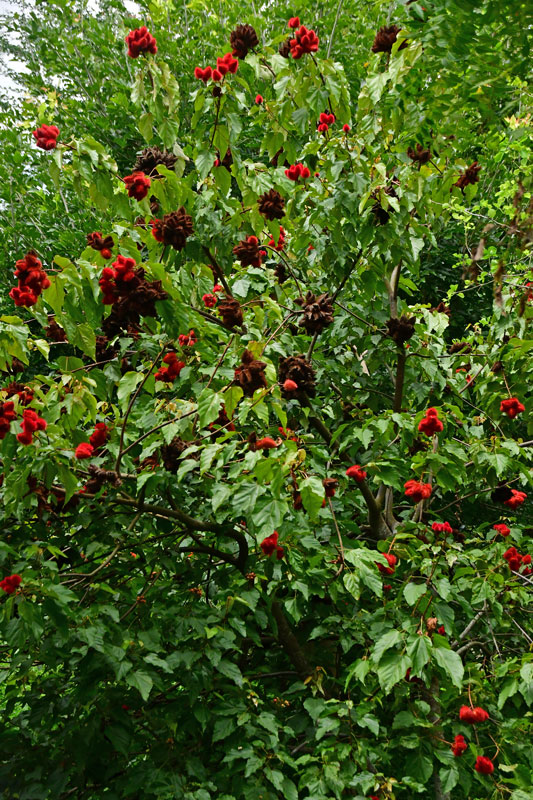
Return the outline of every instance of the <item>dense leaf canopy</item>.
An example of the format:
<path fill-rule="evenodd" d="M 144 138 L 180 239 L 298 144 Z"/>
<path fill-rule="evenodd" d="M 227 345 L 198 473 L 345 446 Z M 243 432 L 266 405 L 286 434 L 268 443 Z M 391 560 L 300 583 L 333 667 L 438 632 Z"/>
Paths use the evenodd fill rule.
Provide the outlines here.
<path fill-rule="evenodd" d="M 516 0 L 430 0 L 402 2 L 284 4 L 141 2 L 57 0 L 19 6 L 1 21 L 0 49 L 14 86 L 0 104 L 0 228 L 2 291 L 0 299 L 0 450 L 2 521 L 0 548 L 0 789 L 6 799 L 313 800 L 341 799 L 527 800 L 533 796 L 533 679 L 531 498 L 533 491 L 531 358 L 533 202 L 530 4 Z"/>

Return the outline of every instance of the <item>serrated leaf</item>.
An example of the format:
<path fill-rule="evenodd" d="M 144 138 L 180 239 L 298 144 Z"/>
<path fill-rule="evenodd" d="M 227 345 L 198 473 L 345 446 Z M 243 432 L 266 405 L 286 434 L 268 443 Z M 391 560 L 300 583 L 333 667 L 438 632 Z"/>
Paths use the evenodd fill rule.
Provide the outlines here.
<path fill-rule="evenodd" d="M 137 670 L 127 676 L 126 681 L 129 685 L 138 690 L 145 702 L 148 698 L 153 686 L 153 681 L 149 674 L 141 670 Z"/>
<path fill-rule="evenodd" d="M 210 389 L 205 388 L 198 397 L 198 411 L 200 427 L 202 428 L 207 426 L 217 418 L 220 412 L 220 409 L 223 402 L 223 397 Z"/>

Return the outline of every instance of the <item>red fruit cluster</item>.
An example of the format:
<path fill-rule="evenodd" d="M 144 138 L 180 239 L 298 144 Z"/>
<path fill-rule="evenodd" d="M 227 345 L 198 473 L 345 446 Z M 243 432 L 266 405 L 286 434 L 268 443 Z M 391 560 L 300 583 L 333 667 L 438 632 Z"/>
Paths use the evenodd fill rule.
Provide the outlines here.
<path fill-rule="evenodd" d="M 521 567 L 524 566 L 522 574 L 527 575 L 531 574 L 533 571 L 529 566 L 532 561 L 531 555 L 527 554 L 523 555 L 519 553 L 515 547 L 510 547 L 503 555 L 504 559 L 506 560 L 511 571 L 516 573 L 520 572 Z"/>
<path fill-rule="evenodd" d="M 278 243 L 275 242 L 274 236 L 272 236 L 268 243 L 268 246 L 274 248 L 278 251 L 283 251 L 285 244 L 285 230 L 281 225 L 280 228 Z"/>
<path fill-rule="evenodd" d="M 525 407 L 516 397 L 512 397 L 507 399 L 502 400 L 500 406 L 500 411 L 507 414 L 509 418 L 513 419 L 520 413 L 525 412 Z"/>
<path fill-rule="evenodd" d="M 114 247 L 114 239 L 110 236 L 102 237 L 101 232 L 94 232 L 87 235 L 87 245 L 100 252 L 104 259 L 108 259 L 112 257 L 111 249 Z"/>
<path fill-rule="evenodd" d="M 498 524 L 493 525 L 493 529 L 494 529 L 503 536 L 506 537 L 510 534 L 510 529 L 506 524 L 502 523 L 498 523 Z"/>
<path fill-rule="evenodd" d="M 140 28 L 130 31 L 125 38 L 125 40 L 128 46 L 128 56 L 132 58 L 136 58 L 143 54 L 149 53 L 156 54 L 157 52 L 157 48 L 156 39 L 151 35 L 145 25 Z"/>
<path fill-rule="evenodd" d="M 443 533 L 450 534 L 454 532 L 450 524 L 447 522 L 441 523 L 436 522 L 432 523 L 432 531 L 438 533 Z"/>
<path fill-rule="evenodd" d="M 404 484 L 405 490 L 405 496 L 410 498 L 417 503 L 429 498 L 431 496 L 432 488 L 430 483 L 421 483 L 414 480 L 409 480 Z"/>
<path fill-rule="evenodd" d="M 429 408 L 426 413 L 425 417 L 420 422 L 417 429 L 428 436 L 431 436 L 443 430 L 443 423 L 438 417 L 438 411 L 434 408 Z"/>
<path fill-rule="evenodd" d="M 11 401 L 0 403 L 0 440 L 3 440 L 9 431 L 11 421 L 15 420 L 17 415 L 14 409 L 14 403 Z"/>
<path fill-rule="evenodd" d="M 305 180 L 310 177 L 310 172 L 309 168 L 299 163 L 291 165 L 288 169 L 285 169 L 285 174 L 290 180 L 297 181 L 301 178 Z"/>
<path fill-rule="evenodd" d="M 267 556 L 271 556 L 275 552 L 278 560 L 282 559 L 284 555 L 284 549 L 278 543 L 279 534 L 276 530 L 271 535 L 267 537 L 262 541 L 260 546 L 263 552 Z"/>
<path fill-rule="evenodd" d="M 322 112 L 319 117 L 319 122 L 317 128 L 319 132 L 327 132 L 331 126 L 335 123 L 336 119 L 333 113 Z"/>
<path fill-rule="evenodd" d="M 27 253 L 25 257 L 16 262 L 14 276 L 18 281 L 18 285 L 12 288 L 8 295 L 13 299 L 16 306 L 22 306 L 29 307 L 35 305 L 41 293 L 50 286 L 50 281 L 42 268 L 42 264 L 35 254 L 31 253 Z"/>
<path fill-rule="evenodd" d="M 107 426 L 105 422 L 100 422 L 95 425 L 95 429 L 89 438 L 89 442 L 95 450 L 105 445 L 109 439 L 110 434 Z"/>
<path fill-rule="evenodd" d="M 21 576 L 17 574 L 13 574 L 3 579 L 0 583 L 0 587 L 5 593 L 9 594 L 13 594 L 17 590 L 20 585 L 22 581 Z"/>
<path fill-rule="evenodd" d="M 43 431 L 46 429 L 47 425 L 46 421 L 38 416 L 38 415 L 34 410 L 25 408 L 23 412 L 23 418 L 21 424 L 23 431 L 17 435 L 17 440 L 24 445 L 28 445 L 32 443 L 33 439 L 33 434 L 37 431 Z"/>
<path fill-rule="evenodd" d="M 56 148 L 57 144 L 57 139 L 59 135 L 59 128 L 53 125 L 51 126 L 43 124 L 40 128 L 36 129 L 32 133 L 36 141 L 37 146 L 48 151 Z"/>
<path fill-rule="evenodd" d="M 459 734 L 455 736 L 454 742 L 451 746 L 451 750 L 454 756 L 457 757 L 462 756 L 464 752 L 468 749 L 468 745 L 463 736 Z"/>
<path fill-rule="evenodd" d="M 302 25 L 298 30 L 294 29 L 295 31 L 294 38 L 290 40 L 290 50 L 291 54 L 294 59 L 299 59 L 306 53 L 312 53 L 318 51 L 319 39 L 314 30 L 308 29 Z"/>
<path fill-rule="evenodd" d="M 232 53 L 227 53 L 222 57 L 217 57 L 217 66 L 214 68 L 208 66 L 202 69 L 201 67 L 196 67 L 194 71 L 194 77 L 206 83 L 211 79 L 215 82 L 220 82 L 227 73 L 236 74 L 238 67 L 238 59 L 234 57 Z"/>
<path fill-rule="evenodd" d="M 104 267 L 99 282 L 100 287 L 103 293 L 103 303 L 106 305 L 112 305 L 128 292 L 135 282 L 136 276 L 135 270 L 136 262 L 131 258 L 119 255 L 111 267 Z"/>
<path fill-rule="evenodd" d="M 346 474 L 349 478 L 353 478 L 357 483 L 362 483 L 365 479 L 367 477 L 367 473 L 358 465 L 352 465 L 346 470 Z"/>
<path fill-rule="evenodd" d="M 511 489 L 512 494 L 510 498 L 504 501 L 504 504 L 513 509 L 514 509 L 523 504 L 527 497 L 526 493 L 515 489 Z"/>
<path fill-rule="evenodd" d="M 180 334 L 178 337 L 178 342 L 181 347 L 190 347 L 194 346 L 197 342 L 197 338 L 195 334 L 194 330 L 191 329 L 189 334 Z"/>
<path fill-rule="evenodd" d="M 216 304 L 218 299 L 215 294 L 207 293 L 202 296 L 202 298 L 204 305 L 208 308 L 212 308 L 217 305 Z"/>
<path fill-rule="evenodd" d="M 163 366 L 155 373 L 155 380 L 166 382 L 173 382 L 179 375 L 185 365 L 183 361 L 178 360 L 177 354 L 174 352 L 168 352 L 163 359 L 163 361 L 167 366 Z"/>
<path fill-rule="evenodd" d="M 151 184 L 151 179 L 141 171 L 134 171 L 131 175 L 125 176 L 123 180 L 127 188 L 129 197 L 135 198 L 139 202 L 146 197 Z"/>
<path fill-rule="evenodd" d="M 483 722 L 490 718 L 487 711 L 480 707 L 471 707 L 464 705 L 460 709 L 459 715 L 460 721 L 475 724 Z"/>
<path fill-rule="evenodd" d="M 390 553 L 382 553 L 383 557 L 385 558 L 389 565 L 388 567 L 380 562 L 375 562 L 378 569 L 382 574 L 390 575 L 394 574 L 395 570 L 395 566 L 398 560 L 396 556 Z"/>
<path fill-rule="evenodd" d="M 492 774 L 494 771 L 494 765 L 492 761 L 488 758 L 483 756 L 478 756 L 475 763 L 475 770 L 481 774 Z"/>

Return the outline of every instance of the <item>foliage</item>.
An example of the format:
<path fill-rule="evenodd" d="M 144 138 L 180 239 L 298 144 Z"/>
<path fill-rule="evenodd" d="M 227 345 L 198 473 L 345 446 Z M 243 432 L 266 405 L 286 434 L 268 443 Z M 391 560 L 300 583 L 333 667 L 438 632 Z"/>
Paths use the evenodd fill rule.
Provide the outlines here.
<path fill-rule="evenodd" d="M 530 498 L 513 504 L 512 492 L 531 493 L 531 289 L 532 195 L 526 4 L 441 1 L 399 5 L 388 20 L 387 3 L 292 8 L 320 36 L 319 52 L 287 59 L 278 52 L 288 33 L 286 6 L 225 8 L 217 15 L 202 3 L 150 3 L 134 19 L 119 2 L 103 2 L 97 12 L 63 0 L 6 20 L 6 33 L 18 25 L 22 40 L 2 46 L 27 64 L 24 99 L 2 112 L 2 239 L 6 288 L 0 321 L 2 501 L 4 538 L 0 544 L 0 578 L 21 575 L 20 585 L 4 583 L 0 607 L 0 693 L 6 725 L 1 732 L 0 786 L 6 798 L 184 798 L 188 800 L 328 800 L 347 797 L 523 800 L 531 796 L 533 669 L 529 620 L 532 572 L 510 549 L 528 555 Z M 252 23 L 260 42 L 223 81 L 205 83 L 192 73 L 226 54 L 232 27 Z M 8 296 L 14 264 L 34 248 L 48 276 L 35 305 L 17 308 Z M 124 183 L 144 146 L 168 151 L 153 172 L 146 197 L 131 198 Z M 145 23 L 157 41 L 157 53 L 128 60 L 123 37 Z M 378 28 L 396 23 L 401 29 L 390 54 L 370 51 Z M 37 150 L 30 132 L 43 124 L 59 127 L 57 148 Z M 458 717 L 461 705 L 486 708 L 490 719 L 473 726 Z M 85 240 L 94 231 L 113 238 L 111 258 Z M 405 483 L 429 484 L 432 495 L 417 502 L 405 495 Z M 501 403 L 514 396 L 524 408 L 514 419 L 502 412 Z M 310 177 L 291 181 L 286 170 L 295 162 L 307 166 Z M 495 763 L 492 776 L 473 769 L 478 755 Z M 270 199 L 285 215 L 269 220 L 260 197 Z M 458 734 L 467 738 L 467 752 L 456 757 L 450 748 Z M 334 114 L 335 122 L 319 132 L 320 114 Z M 411 158 L 418 144 L 430 150 L 429 158 Z"/>

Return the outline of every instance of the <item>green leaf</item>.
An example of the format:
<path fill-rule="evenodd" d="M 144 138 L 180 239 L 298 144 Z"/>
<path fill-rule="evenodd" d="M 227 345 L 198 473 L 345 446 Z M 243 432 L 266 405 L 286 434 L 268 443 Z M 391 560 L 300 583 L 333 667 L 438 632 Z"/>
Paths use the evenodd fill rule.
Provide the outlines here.
<path fill-rule="evenodd" d="M 442 647 L 433 648 L 433 655 L 436 661 L 439 665 L 450 677 L 454 685 L 458 688 L 462 688 L 462 682 L 464 673 L 464 669 L 461 658 L 456 652 Z"/>
<path fill-rule="evenodd" d="M 223 397 L 219 394 L 205 387 L 198 398 L 198 407 L 199 423 L 201 428 L 206 427 L 218 417 L 223 401 Z"/>
<path fill-rule="evenodd" d="M 138 690 L 145 702 L 148 698 L 153 685 L 152 679 L 148 673 L 140 670 L 128 674 L 126 681 L 129 685 Z"/>
<path fill-rule="evenodd" d="M 405 675 L 410 665 L 410 659 L 406 656 L 401 656 L 395 653 L 384 656 L 381 660 L 377 672 L 378 677 L 382 690 L 386 695 L 391 690 L 396 683 L 405 678 Z"/>
<path fill-rule="evenodd" d="M 143 379 L 142 373 L 129 371 L 125 373 L 120 380 L 117 389 L 117 397 L 123 408 L 127 406 L 130 396 Z"/>
<path fill-rule="evenodd" d="M 243 685 L 243 678 L 241 672 L 237 666 L 231 662 L 225 660 L 221 660 L 217 668 L 220 673 L 234 682 L 240 687 L 244 686 Z"/>
<path fill-rule="evenodd" d="M 139 119 L 138 124 L 139 130 L 143 137 L 149 143 L 153 137 L 153 122 L 154 118 L 152 113 L 146 111 Z"/>
<path fill-rule="evenodd" d="M 303 506 L 308 513 L 311 519 L 315 519 L 318 511 L 322 506 L 325 495 L 324 488 L 321 480 L 313 476 L 309 476 L 299 483 L 299 488 L 302 499 Z"/>
<path fill-rule="evenodd" d="M 410 643 L 407 648 L 407 652 L 412 662 L 412 668 L 413 674 L 418 675 L 421 670 L 430 659 L 430 653 L 431 643 L 428 637 L 421 635 L 416 635 L 413 642 Z"/>
<path fill-rule="evenodd" d="M 393 629 L 384 634 L 376 643 L 372 651 L 372 659 L 374 663 L 378 664 L 384 653 L 392 648 L 397 644 L 403 640 L 400 631 Z"/>
<path fill-rule="evenodd" d="M 421 597 L 426 593 L 427 587 L 426 583 L 418 584 L 411 582 L 404 587 L 403 594 L 405 599 L 409 606 L 413 606 L 417 601 Z"/>

